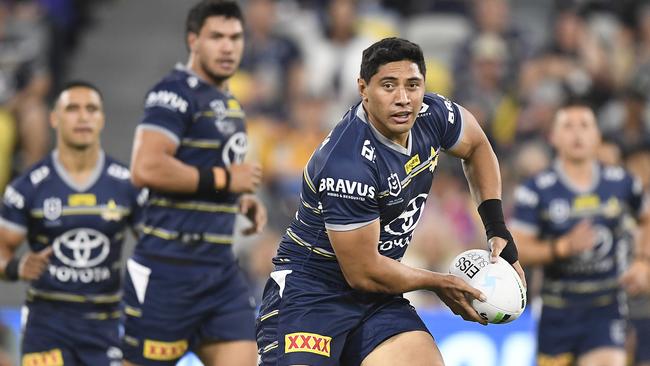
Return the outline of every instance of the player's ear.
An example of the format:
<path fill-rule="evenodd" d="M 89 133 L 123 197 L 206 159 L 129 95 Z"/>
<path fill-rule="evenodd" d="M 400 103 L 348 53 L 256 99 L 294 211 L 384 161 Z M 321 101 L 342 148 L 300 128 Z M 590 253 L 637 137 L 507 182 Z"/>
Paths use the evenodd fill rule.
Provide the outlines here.
<path fill-rule="evenodd" d="M 49 118 L 49 123 L 52 128 L 55 129 L 57 128 L 58 124 L 56 117 L 56 112 L 54 108 L 50 113 Z M 55 107 L 56 109 L 56 106 Z"/>
<path fill-rule="evenodd" d="M 367 94 L 367 86 L 366 81 L 362 78 L 359 77 L 357 80 L 359 93 L 360 94 L 363 101 L 366 102 L 368 101 Z"/>
<path fill-rule="evenodd" d="M 195 52 L 196 50 L 196 42 L 198 37 L 196 33 L 192 32 L 188 32 L 187 35 L 187 39 L 186 39 L 188 47 L 191 52 Z"/>

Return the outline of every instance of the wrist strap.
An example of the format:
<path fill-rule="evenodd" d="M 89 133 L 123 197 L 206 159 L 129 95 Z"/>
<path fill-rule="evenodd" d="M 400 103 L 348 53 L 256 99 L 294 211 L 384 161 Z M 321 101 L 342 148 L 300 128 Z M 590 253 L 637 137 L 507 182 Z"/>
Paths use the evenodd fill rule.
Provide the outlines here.
<path fill-rule="evenodd" d="M 197 168 L 199 175 L 199 179 L 197 189 L 197 193 L 202 194 L 210 194 L 215 192 L 215 186 L 214 173 L 212 167 L 206 168 Z"/>
<path fill-rule="evenodd" d="M 20 257 L 12 257 L 7 263 L 4 270 L 4 275 L 7 280 L 12 281 L 17 281 L 19 278 L 19 271 Z"/>
<path fill-rule="evenodd" d="M 501 200 L 497 199 L 489 199 L 484 201 L 479 205 L 478 210 L 480 216 L 486 230 L 486 235 L 488 240 L 496 236 L 504 239 L 508 242 L 500 255 L 503 258 L 511 264 L 518 260 L 518 252 L 512 236 L 505 224 Z"/>

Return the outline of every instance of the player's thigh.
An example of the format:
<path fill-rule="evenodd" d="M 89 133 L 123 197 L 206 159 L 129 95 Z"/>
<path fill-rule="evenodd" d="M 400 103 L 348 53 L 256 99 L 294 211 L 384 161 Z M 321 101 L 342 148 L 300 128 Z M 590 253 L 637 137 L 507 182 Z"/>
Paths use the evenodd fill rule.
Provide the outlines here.
<path fill-rule="evenodd" d="M 197 355 L 205 366 L 219 366 L 223 365 L 242 366 L 256 366 L 257 354 L 256 342 L 249 340 L 239 340 L 237 341 L 229 341 L 213 342 L 202 344 L 197 350 Z"/>
<path fill-rule="evenodd" d="M 371 352 L 362 362 L 361 366 L 397 366 L 401 365 L 408 366 L 443 366 L 444 364 L 441 354 L 435 342 L 429 333 L 422 331 L 413 331 L 398 334 L 384 341 Z"/>
<path fill-rule="evenodd" d="M 615 347 L 600 347 L 592 350 L 580 356 L 577 361 L 577 366 L 626 366 L 626 354 L 624 349 Z"/>

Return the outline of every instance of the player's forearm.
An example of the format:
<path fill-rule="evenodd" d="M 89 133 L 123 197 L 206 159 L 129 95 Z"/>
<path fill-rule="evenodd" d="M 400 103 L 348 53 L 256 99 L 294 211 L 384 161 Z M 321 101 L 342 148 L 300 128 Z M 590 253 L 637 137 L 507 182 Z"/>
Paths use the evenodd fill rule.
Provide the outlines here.
<path fill-rule="evenodd" d="M 172 156 L 161 154 L 158 156 L 138 156 L 134 157 L 132 167 L 132 182 L 138 187 L 148 187 L 157 190 L 176 193 L 191 193 L 196 192 L 199 178 L 199 172 L 195 167 L 185 164 Z"/>
<path fill-rule="evenodd" d="M 514 229 L 512 233 L 517 244 L 520 264 L 529 266 L 540 265 L 550 264 L 554 259 L 553 246 L 551 243 L 521 235 Z"/>
<path fill-rule="evenodd" d="M 636 250 L 636 257 L 646 260 L 650 261 L 650 215 L 646 214 L 640 222 L 640 230 L 639 235 L 638 246 Z"/>
<path fill-rule="evenodd" d="M 501 199 L 501 178 L 497 159 L 486 137 L 481 143 L 476 145 L 467 157 L 463 161 L 463 167 L 469 186 L 470 191 L 473 199 L 477 205 L 488 199 Z"/>
<path fill-rule="evenodd" d="M 346 275 L 346 279 L 351 286 L 357 290 L 369 292 L 393 294 L 400 294 L 421 289 L 433 289 L 437 288 L 442 275 L 434 272 L 408 266 L 390 258 L 378 254 L 374 262 L 364 261 L 366 268 L 362 268 L 357 275 L 350 276 Z"/>

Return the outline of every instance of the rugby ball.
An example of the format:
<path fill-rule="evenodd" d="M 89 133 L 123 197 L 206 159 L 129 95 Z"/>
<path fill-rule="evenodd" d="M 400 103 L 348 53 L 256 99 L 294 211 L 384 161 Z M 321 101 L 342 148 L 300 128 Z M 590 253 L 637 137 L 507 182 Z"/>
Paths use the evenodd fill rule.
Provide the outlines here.
<path fill-rule="evenodd" d="M 482 249 L 472 249 L 459 254 L 450 265 L 449 272 L 459 277 L 473 287 L 480 290 L 487 298 L 484 303 L 477 299 L 472 300 L 472 305 L 482 318 L 486 319 L 488 323 L 501 324 L 510 322 L 518 318 L 524 310 L 526 305 L 526 292 L 521 280 L 514 268 L 504 259 L 499 257 L 497 263 L 490 263 L 490 252 Z"/>

